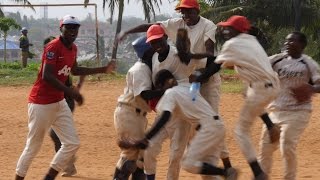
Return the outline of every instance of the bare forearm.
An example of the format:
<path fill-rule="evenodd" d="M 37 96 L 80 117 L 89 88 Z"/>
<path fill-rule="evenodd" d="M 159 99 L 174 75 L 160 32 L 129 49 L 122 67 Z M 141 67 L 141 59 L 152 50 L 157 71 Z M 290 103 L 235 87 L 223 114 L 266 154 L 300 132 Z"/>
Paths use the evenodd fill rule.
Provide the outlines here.
<path fill-rule="evenodd" d="M 133 33 L 146 32 L 151 25 L 154 25 L 151 23 L 149 24 L 142 24 L 126 31 L 125 32 L 126 35 L 129 34 Z"/>
<path fill-rule="evenodd" d="M 106 67 L 91 68 L 83 67 L 77 67 L 73 69 L 72 72 L 73 75 L 88 75 L 101 73 L 105 73 L 106 69 Z"/>
<path fill-rule="evenodd" d="M 63 83 L 57 79 L 54 75 L 47 73 L 42 76 L 43 80 L 44 80 L 55 88 L 64 92 L 67 92 L 69 89 L 69 87 L 68 87 Z"/>

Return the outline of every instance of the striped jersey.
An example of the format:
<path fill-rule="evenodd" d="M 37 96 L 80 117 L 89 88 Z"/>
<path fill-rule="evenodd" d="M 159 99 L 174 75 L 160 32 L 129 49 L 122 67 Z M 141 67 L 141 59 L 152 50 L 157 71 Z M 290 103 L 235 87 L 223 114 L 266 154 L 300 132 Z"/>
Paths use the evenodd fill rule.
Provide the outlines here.
<path fill-rule="evenodd" d="M 277 98 L 267 107 L 271 110 L 311 110 L 311 100 L 304 102 L 300 103 L 293 97 L 290 89 L 298 87 L 306 83 L 310 82 L 315 83 L 320 82 L 320 72 L 319 65 L 310 57 L 304 54 L 299 58 L 295 59 L 283 53 L 277 54 L 270 57 L 270 61 L 272 66 L 274 70 L 278 74 L 280 82 L 280 92 Z"/>

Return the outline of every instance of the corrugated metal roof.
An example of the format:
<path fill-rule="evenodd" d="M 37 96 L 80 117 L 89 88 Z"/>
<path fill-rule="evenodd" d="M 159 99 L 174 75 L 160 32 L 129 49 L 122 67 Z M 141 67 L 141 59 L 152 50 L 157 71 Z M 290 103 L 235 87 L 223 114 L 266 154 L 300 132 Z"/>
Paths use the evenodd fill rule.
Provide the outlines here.
<path fill-rule="evenodd" d="M 18 43 L 20 42 L 16 42 L 8 40 L 6 42 L 6 49 L 20 49 L 19 44 Z M 0 41 L 0 50 L 3 50 L 4 48 L 4 41 L 2 38 Z"/>

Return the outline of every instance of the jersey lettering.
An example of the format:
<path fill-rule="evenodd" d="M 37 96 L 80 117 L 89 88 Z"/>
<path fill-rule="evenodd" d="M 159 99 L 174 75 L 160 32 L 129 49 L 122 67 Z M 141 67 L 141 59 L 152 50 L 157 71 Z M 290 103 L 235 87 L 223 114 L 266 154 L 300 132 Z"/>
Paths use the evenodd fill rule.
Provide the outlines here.
<path fill-rule="evenodd" d="M 62 75 L 67 76 L 70 74 L 71 70 L 71 68 L 66 65 L 62 68 L 62 69 L 58 71 L 58 75 L 64 74 Z"/>

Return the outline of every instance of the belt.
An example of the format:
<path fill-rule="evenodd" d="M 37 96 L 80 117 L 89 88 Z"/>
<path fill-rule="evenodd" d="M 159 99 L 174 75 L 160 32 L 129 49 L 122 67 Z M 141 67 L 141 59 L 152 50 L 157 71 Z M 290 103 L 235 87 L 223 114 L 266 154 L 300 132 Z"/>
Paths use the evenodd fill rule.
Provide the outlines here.
<path fill-rule="evenodd" d="M 266 88 L 273 87 L 273 84 L 271 83 L 265 83 L 264 86 Z M 253 86 L 252 83 L 251 84 L 250 82 L 249 87 L 253 88 L 251 87 Z"/>
<path fill-rule="evenodd" d="M 216 115 L 212 117 L 214 118 L 212 119 L 216 120 L 220 120 L 220 117 L 217 115 Z M 195 129 L 197 131 L 199 131 L 201 127 L 201 124 L 198 124 Z"/>
<path fill-rule="evenodd" d="M 119 107 L 124 106 L 129 107 L 135 110 L 135 111 L 138 115 L 145 116 L 147 115 L 147 112 L 143 111 L 140 109 L 132 106 L 128 104 L 120 103 L 119 102 L 117 106 Z"/>

